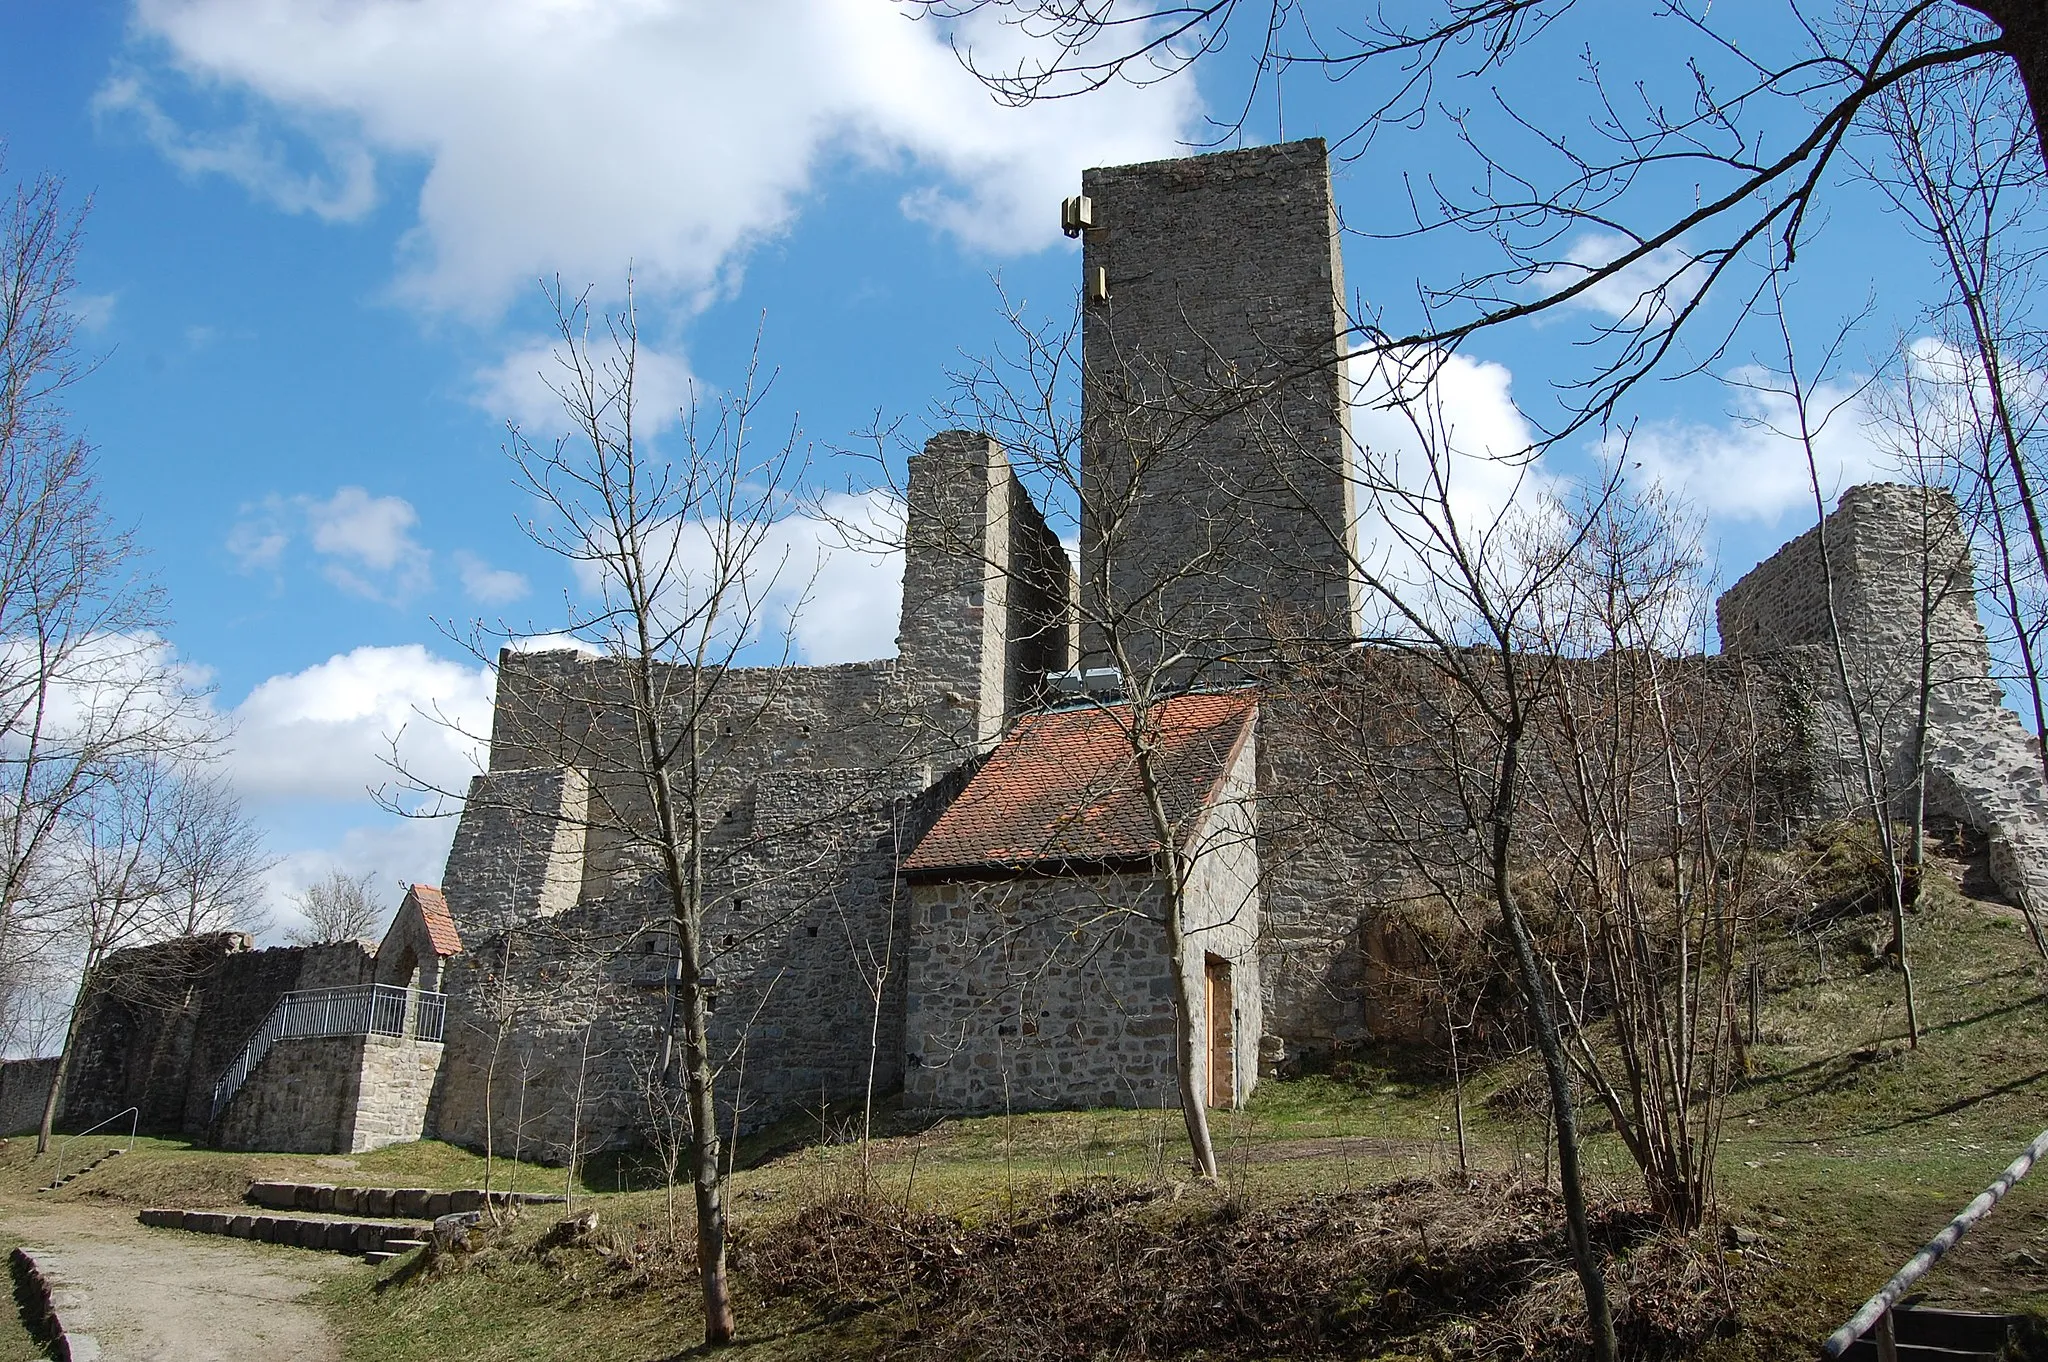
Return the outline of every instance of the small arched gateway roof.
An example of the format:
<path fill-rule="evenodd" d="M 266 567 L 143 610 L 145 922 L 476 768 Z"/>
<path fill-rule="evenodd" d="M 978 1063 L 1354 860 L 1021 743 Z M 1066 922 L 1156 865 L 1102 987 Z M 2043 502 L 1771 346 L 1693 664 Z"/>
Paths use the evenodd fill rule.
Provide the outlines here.
<path fill-rule="evenodd" d="M 463 946 L 441 889 L 434 885 L 414 884 L 409 886 L 406 903 L 400 907 L 403 913 L 405 906 L 416 906 L 435 954 L 444 957 L 460 953 Z"/>
<path fill-rule="evenodd" d="M 1028 715 L 1015 724 L 902 865 L 906 875 L 920 879 L 1108 869 L 1150 864 L 1162 848 L 1140 778 L 1134 734 L 1149 742 L 1166 819 L 1184 841 L 1195 833 L 1198 814 L 1213 801 L 1251 731 L 1257 699 L 1249 690 L 1178 695 L 1140 707 L 1127 702 L 1077 707 Z"/>

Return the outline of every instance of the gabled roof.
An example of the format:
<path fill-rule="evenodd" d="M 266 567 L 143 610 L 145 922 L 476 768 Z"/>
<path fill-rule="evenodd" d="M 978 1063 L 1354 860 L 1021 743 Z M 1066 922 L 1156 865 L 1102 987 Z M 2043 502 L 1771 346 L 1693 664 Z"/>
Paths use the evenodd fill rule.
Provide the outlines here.
<path fill-rule="evenodd" d="M 1132 739 L 1134 708 L 1127 703 L 1057 710 L 1028 716 L 1018 721 L 902 865 L 905 872 L 929 878 L 947 871 L 1014 871 L 1149 860 L 1161 847 L 1143 796 Z M 1153 730 L 1154 766 L 1168 820 L 1185 837 L 1193 834 L 1190 815 L 1212 800 L 1250 726 L 1257 702 L 1249 691 L 1176 695 L 1147 707 L 1143 720 Z"/>
<path fill-rule="evenodd" d="M 418 907 L 430 941 L 437 956 L 445 957 L 462 952 L 463 946 L 442 891 L 438 886 L 415 884 L 409 887 L 408 898 Z"/>

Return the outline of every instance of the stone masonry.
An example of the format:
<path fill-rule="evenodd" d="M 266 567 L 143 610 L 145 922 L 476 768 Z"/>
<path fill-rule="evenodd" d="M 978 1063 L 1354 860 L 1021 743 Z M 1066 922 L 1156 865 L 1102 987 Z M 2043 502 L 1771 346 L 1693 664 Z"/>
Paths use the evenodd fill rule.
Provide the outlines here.
<path fill-rule="evenodd" d="M 1176 1102 L 1174 976 L 1202 976 L 1196 1032 L 1233 1070 L 1201 1078 L 1209 1101 L 1242 1102 L 1263 1070 L 1370 1041 L 1416 1037 L 1397 990 L 1374 986 L 1387 904 L 1409 891 L 1393 853 L 1325 781 L 1317 726 L 1264 665 L 1278 638 L 1351 644 L 1358 624 L 1342 363 L 1344 292 L 1324 147 L 1313 140 L 1085 174 L 1095 225 L 1084 233 L 1080 564 L 1072 565 L 1000 448 L 981 432 L 942 431 L 909 460 L 898 655 L 832 667 L 660 668 L 652 679 L 668 715 L 696 716 L 695 826 L 705 865 L 704 967 L 722 1119 L 744 1131 L 874 1090 L 936 1112 Z M 395 932 L 374 957 L 360 945 L 283 953 L 207 937 L 122 962 L 135 981 L 93 1018 L 69 1121 L 139 1104 L 146 1128 L 206 1131 L 213 1083 L 287 990 L 372 981 L 439 983 L 447 995 L 444 1038 L 361 1036 L 285 1039 L 272 1048 L 211 1136 L 233 1146 L 350 1150 L 424 1134 L 542 1160 L 673 1133 L 678 951 L 652 845 L 625 668 L 570 650 L 501 654 L 488 769 L 471 783 L 444 876 L 447 952 L 425 928 Z M 2033 741 L 1999 701 L 1953 506 L 1937 495 L 1881 486 L 1852 488 L 1821 530 L 1795 540 L 1725 593 L 1718 619 L 1731 662 L 1769 675 L 1798 735 L 1793 815 L 1820 818 L 1856 805 L 1859 718 L 1887 797 L 1898 810 L 1911 798 L 1923 632 L 1934 686 L 1926 733 L 1929 806 L 1989 834 L 2000 882 L 2027 901 L 2048 906 L 2048 802 Z M 1132 813 L 1128 789 L 1083 788 L 1043 762 L 978 815 L 975 795 L 1054 722 L 1124 743 L 1146 708 L 1233 715 L 1229 751 L 1164 795 L 1181 802 L 1169 840 Z M 1398 657 L 1351 648 L 1327 684 L 1366 734 L 1382 701 L 1425 723 L 1434 710 Z M 1186 943 L 1171 959 L 1160 877 L 1174 847 L 1188 857 Z M 1837 682 L 1819 557 L 1825 536 L 1850 685 Z M 38 1074 L 0 1071 L 0 1110 L 24 1109 Z M 1134 674 L 1108 681 L 1069 673 L 1110 663 L 1112 642 Z M 949 858 L 932 849 L 947 837 L 983 851 Z M 1081 744 L 1073 760 L 1100 766 L 1111 748 Z M 1105 737 L 1074 716 L 1129 724 Z"/>
<path fill-rule="evenodd" d="M 1928 812 L 1957 819 L 1988 838 L 1993 876 L 2006 892 L 2038 914 L 2048 907 L 2048 787 L 2043 784 L 2038 746 L 2003 700 L 1977 610 L 1972 564 L 1954 504 L 1945 493 L 1889 483 L 1849 488 L 1825 523 L 1789 543 L 1727 590 L 1716 607 L 1724 649 L 1732 655 L 1761 660 L 1805 719 L 1811 774 L 1804 810 L 1813 817 L 1855 809 L 1864 800 L 1851 707 L 1860 715 L 1883 797 L 1897 815 L 1911 815 L 1915 796 L 1913 759 L 1919 725 L 1919 684 L 1924 656 L 1929 682 L 1926 746 Z M 1846 665 L 1838 668 L 1829 639 L 1826 582 L 1820 563 L 1823 534 L 1834 585 L 1834 608 Z"/>
<path fill-rule="evenodd" d="M 1186 653 L 1174 672 L 1223 683 L 1245 674 L 1235 655 L 1267 653 L 1277 630 L 1299 637 L 1347 641 L 1355 636 L 1359 604 L 1349 544 L 1353 523 L 1342 357 L 1346 325 L 1341 254 L 1324 144 L 1315 139 L 1185 159 L 1087 171 L 1081 189 L 1091 201 L 1096 226 L 1083 233 L 1083 268 L 1091 284 L 1084 302 L 1081 635 L 1089 666 L 1107 666 L 1105 629 L 1119 630 L 1134 668 Z M 1092 296 L 1097 277 L 1107 283 L 1107 298 Z"/>

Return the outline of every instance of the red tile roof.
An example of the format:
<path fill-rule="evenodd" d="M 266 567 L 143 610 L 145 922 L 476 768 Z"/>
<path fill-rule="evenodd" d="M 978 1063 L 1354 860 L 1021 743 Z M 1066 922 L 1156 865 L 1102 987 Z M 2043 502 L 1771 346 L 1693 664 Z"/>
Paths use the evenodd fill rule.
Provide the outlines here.
<path fill-rule="evenodd" d="M 441 889 L 433 885 L 415 884 L 410 887 L 408 897 L 418 905 L 430 940 L 437 956 L 447 956 L 462 952 L 463 946 Z"/>
<path fill-rule="evenodd" d="M 1075 708 L 1031 715 L 1019 720 L 903 864 L 905 871 L 928 876 L 940 871 L 1047 868 L 1068 864 L 1105 864 L 1152 857 L 1161 847 L 1141 791 L 1132 741 L 1133 706 L 1118 704 Z M 1211 799 L 1248 730 L 1257 702 L 1249 691 L 1179 695 L 1147 707 L 1143 720 L 1155 733 L 1156 770 L 1169 822 L 1192 836 L 1187 817 Z"/>

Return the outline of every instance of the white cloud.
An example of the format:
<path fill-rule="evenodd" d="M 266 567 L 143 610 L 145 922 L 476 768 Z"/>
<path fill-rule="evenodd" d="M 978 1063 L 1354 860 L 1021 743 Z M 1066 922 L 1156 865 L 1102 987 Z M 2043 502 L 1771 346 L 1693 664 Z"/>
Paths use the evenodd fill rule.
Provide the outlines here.
<path fill-rule="evenodd" d="M 998 65 L 1026 41 L 989 14 L 952 27 L 914 22 L 885 0 L 363 0 L 347 5 L 305 5 L 283 0 L 138 0 L 137 27 L 171 70 L 117 74 L 100 93 L 104 112 L 129 118 L 178 166 L 231 176 L 284 207 L 340 218 L 363 214 L 374 201 L 378 160 L 410 160 L 426 166 L 398 287 L 422 306 L 489 317 L 538 275 L 609 281 L 630 261 L 648 285 L 679 297 L 705 298 L 728 286 L 750 247 L 787 229 L 822 168 L 848 160 L 909 176 L 903 211 L 982 249 L 1033 249 L 1054 241 L 1056 203 L 1086 166 L 1169 154 L 1198 110 L 1190 82 L 1111 87 L 1087 101 L 1053 101 L 1019 110 L 999 107 L 953 55 L 955 36 Z M 179 83 L 194 91 L 246 96 L 275 124 L 317 147 L 326 164 L 314 174 L 294 167 L 281 132 L 247 121 L 217 132 L 189 132 L 165 109 Z"/>
<path fill-rule="evenodd" d="M 1639 427 L 1627 444 L 1626 457 L 1641 473 L 1692 503 L 1713 520 L 1774 523 L 1789 512 L 1812 515 L 1813 495 L 1796 405 L 1790 396 L 1771 389 L 1772 375 L 1747 365 L 1728 374 L 1734 399 L 1728 423 L 1669 422 Z M 1872 436 L 1869 411 L 1852 384 L 1823 384 L 1807 395 L 1808 417 L 1818 427 L 1812 440 L 1824 498 L 1831 505 L 1840 491 L 1860 482 L 1896 475 L 1895 461 Z"/>
<path fill-rule="evenodd" d="M 529 584 L 524 575 L 512 570 L 496 568 L 478 556 L 467 551 L 458 551 L 454 557 L 465 593 L 473 600 L 485 605 L 501 605 L 520 599 L 529 592 Z"/>
<path fill-rule="evenodd" d="M 493 687 L 491 671 L 438 657 L 417 643 L 390 647 L 360 647 L 298 672 L 272 677 L 257 686 L 231 713 L 235 728 L 228 765 L 237 790 L 254 805 L 310 800 L 368 802 L 372 790 L 399 784 L 390 763 L 395 740 L 397 760 L 407 774 L 424 783 L 459 793 L 486 760 Z"/>
<path fill-rule="evenodd" d="M 411 503 L 396 496 L 375 496 L 358 486 L 344 486 L 327 498 L 273 496 L 242 508 L 242 519 L 231 529 L 225 545 L 244 572 L 279 569 L 291 544 L 302 534 L 319 561 L 323 575 L 341 589 L 376 600 L 399 605 L 430 584 L 432 552 L 413 535 L 419 518 Z"/>
<path fill-rule="evenodd" d="M 1705 271 L 1688 253 L 1674 244 L 1658 247 L 1621 271 L 1592 283 L 1572 299 L 1572 305 L 1600 313 L 1614 321 L 1635 324 L 1666 321 L 1677 310 L 1685 306 L 1705 283 Z M 1617 234 L 1592 232 L 1575 239 L 1567 250 L 1564 263 L 1537 272 L 1530 281 L 1531 291 L 1546 295 L 1568 288 L 1636 248 L 1636 242 Z"/>
<path fill-rule="evenodd" d="M 322 173 L 293 170 L 284 142 L 252 121 L 214 132 L 196 133 L 184 129 L 163 108 L 138 75 L 129 72 L 108 80 L 96 94 L 91 106 L 96 117 L 124 119 L 137 127 L 156 150 L 180 170 L 190 175 L 222 174 L 288 212 L 309 212 L 331 221 L 358 218 L 376 204 L 374 160 L 362 146 L 321 138 L 314 142 L 328 163 Z"/>
<path fill-rule="evenodd" d="M 91 333 L 102 333 L 112 325 L 120 296 L 116 292 L 96 293 L 74 292 L 69 299 L 69 309 L 80 327 Z"/>
<path fill-rule="evenodd" d="M 551 385 L 560 385 L 566 376 L 557 358 L 560 342 L 535 339 L 521 342 L 501 362 L 477 372 L 473 402 L 492 415 L 518 425 L 529 434 L 573 435 L 562 399 Z M 706 396 L 681 355 L 660 350 L 643 342 L 636 347 L 634 359 L 634 420 L 639 433 L 655 435 L 675 424 L 693 400 Z"/>
<path fill-rule="evenodd" d="M 267 936 L 280 941 L 304 922 L 292 899 L 333 871 L 374 876 L 371 888 L 388 921 L 410 883 L 440 884 L 455 825 L 454 818 L 391 820 L 346 828 L 327 845 L 286 850 L 265 876 L 266 902 L 276 918 Z"/>
<path fill-rule="evenodd" d="M 1453 353 L 1375 358 L 1360 354 L 1350 362 L 1351 426 L 1359 450 L 1354 462 L 1357 477 L 1360 556 L 1379 578 L 1400 591 L 1420 589 L 1442 565 L 1429 562 L 1432 531 L 1446 529 L 1445 507 L 1471 553 L 1517 508 L 1529 508 L 1554 484 L 1531 449 L 1537 435 L 1512 397 L 1512 373 L 1502 365 Z"/>
<path fill-rule="evenodd" d="M 864 495 L 833 493 L 822 498 L 815 513 L 788 513 L 777 520 L 736 574 L 741 590 L 724 589 L 719 647 L 730 646 L 742 626 L 747 630 L 745 645 L 756 650 L 747 660 L 764 664 L 780 661 L 785 640 L 790 659 L 816 665 L 893 656 L 901 593 L 904 507 L 895 497 L 875 491 Z M 711 531 L 703 521 L 683 522 L 665 591 L 657 607 L 680 621 L 698 608 L 719 583 Z M 607 573 L 599 563 L 576 563 L 579 586 L 593 598 L 602 591 Z M 685 622 L 682 633 L 693 640 L 697 630 Z M 649 544 L 658 558 L 666 553 Z"/>

